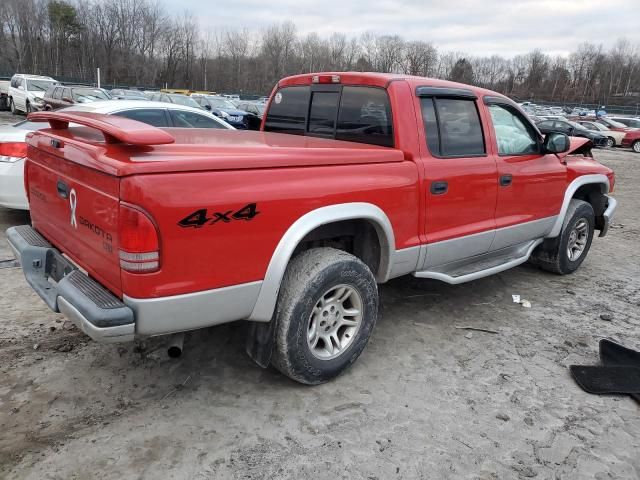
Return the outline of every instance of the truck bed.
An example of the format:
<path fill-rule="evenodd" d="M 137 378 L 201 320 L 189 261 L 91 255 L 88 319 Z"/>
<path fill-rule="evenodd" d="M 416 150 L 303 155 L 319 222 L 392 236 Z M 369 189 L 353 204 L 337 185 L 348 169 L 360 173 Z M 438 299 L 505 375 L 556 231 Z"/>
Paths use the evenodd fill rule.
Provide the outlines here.
<path fill-rule="evenodd" d="M 201 129 L 164 129 L 173 139 L 172 143 L 150 145 L 118 143 L 106 139 L 91 126 L 75 126 L 77 127 L 44 129 L 33 134 L 29 143 L 40 150 L 53 152 L 49 146 L 53 138 L 75 151 L 72 156 L 59 149 L 57 153 L 72 161 L 117 177 L 148 173 L 215 170 L 228 170 L 335 165 L 369 164 L 395 162 L 400 162 L 405 159 L 402 151 L 391 148 L 320 138 L 265 132 L 256 132 Z M 135 121 L 107 116 L 74 112 L 76 121 L 79 115 L 89 121 L 96 118 L 103 124 L 111 125 L 115 124 L 127 126 Z M 69 114 L 57 113 L 55 117 L 66 118 Z M 45 118 L 51 119 L 52 115 L 48 113 Z M 39 115 L 32 115 L 35 120 Z"/>

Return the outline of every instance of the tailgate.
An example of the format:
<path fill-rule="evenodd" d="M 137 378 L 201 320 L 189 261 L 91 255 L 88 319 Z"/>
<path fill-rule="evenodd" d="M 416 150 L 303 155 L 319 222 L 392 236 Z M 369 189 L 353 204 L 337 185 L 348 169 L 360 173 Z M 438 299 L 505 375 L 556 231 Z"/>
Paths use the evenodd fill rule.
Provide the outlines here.
<path fill-rule="evenodd" d="M 25 167 L 33 226 L 61 251 L 117 295 L 121 295 L 120 270 L 117 239 L 119 196 L 119 178 L 71 161 L 64 158 L 65 148 L 55 149 L 44 137 L 38 139 L 38 147 L 30 146 Z M 72 153 L 67 149 L 67 154 Z"/>
<path fill-rule="evenodd" d="M 128 157 L 115 159 L 105 155 L 110 145 L 132 145 L 144 150 L 150 145 L 174 142 L 173 137 L 166 132 L 142 123 L 123 118 L 82 112 L 40 112 L 29 114 L 29 121 L 49 121 L 52 130 L 45 129 L 31 133 L 27 136 L 28 149 L 25 167 L 25 182 L 29 199 L 33 226 L 50 242 L 94 278 L 118 296 L 122 297 L 118 234 L 120 203 L 120 171 L 117 167 L 127 163 Z M 70 122 L 83 127 L 69 129 Z"/>

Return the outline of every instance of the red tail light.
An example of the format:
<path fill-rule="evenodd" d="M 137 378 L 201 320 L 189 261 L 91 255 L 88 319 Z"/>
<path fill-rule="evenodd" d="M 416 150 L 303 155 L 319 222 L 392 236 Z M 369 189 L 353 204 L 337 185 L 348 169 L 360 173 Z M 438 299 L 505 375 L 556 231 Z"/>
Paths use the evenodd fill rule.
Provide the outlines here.
<path fill-rule="evenodd" d="M 121 269 L 135 273 L 148 273 L 158 270 L 160 262 L 159 239 L 155 225 L 148 215 L 134 207 L 126 205 L 121 203 L 119 209 L 119 238 L 120 246 L 119 255 Z"/>
<path fill-rule="evenodd" d="M 24 142 L 9 142 L 5 143 L 0 143 L 0 157 L 22 158 L 26 157 L 27 153 L 27 144 Z"/>

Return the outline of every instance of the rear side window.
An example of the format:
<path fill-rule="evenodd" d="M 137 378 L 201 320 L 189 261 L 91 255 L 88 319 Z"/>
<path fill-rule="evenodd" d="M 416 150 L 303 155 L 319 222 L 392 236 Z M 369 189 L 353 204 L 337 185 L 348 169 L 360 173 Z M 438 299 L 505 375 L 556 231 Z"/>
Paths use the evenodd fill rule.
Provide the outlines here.
<path fill-rule="evenodd" d="M 169 112 L 175 127 L 184 128 L 224 128 L 222 124 L 209 117 L 192 112 L 174 110 L 170 110 Z"/>
<path fill-rule="evenodd" d="M 132 110 L 115 113 L 116 115 L 145 123 L 157 127 L 168 127 L 170 126 L 167 120 L 166 111 L 163 109 L 135 109 L 137 110 Z"/>
<path fill-rule="evenodd" d="M 344 86 L 342 92 L 336 135 L 336 139 L 377 145 L 389 147 L 393 147 L 394 143 L 393 136 L 393 128 L 391 110 L 388 96 L 385 90 L 378 88 Z"/>
<path fill-rule="evenodd" d="M 309 104 L 310 90 L 309 86 L 301 86 L 297 87 L 288 87 L 280 89 L 273 99 L 270 106 L 266 120 L 265 126 L 265 130 L 275 132 L 301 135 L 305 135 L 306 123 L 306 117 Z"/>
<path fill-rule="evenodd" d="M 421 99 L 423 118 L 428 146 L 432 154 L 439 157 L 451 157 L 484 156 L 486 152 L 483 132 L 475 100 L 471 99 L 447 98 L 436 98 L 426 97 Z"/>

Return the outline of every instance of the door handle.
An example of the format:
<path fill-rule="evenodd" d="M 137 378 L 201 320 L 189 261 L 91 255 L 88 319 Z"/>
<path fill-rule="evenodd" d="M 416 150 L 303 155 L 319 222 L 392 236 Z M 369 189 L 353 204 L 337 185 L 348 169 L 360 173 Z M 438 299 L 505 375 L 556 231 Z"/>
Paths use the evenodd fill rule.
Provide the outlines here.
<path fill-rule="evenodd" d="M 64 199 L 67 199 L 69 195 L 69 191 L 68 186 L 64 181 L 58 180 L 57 184 L 57 188 L 58 196 Z"/>
<path fill-rule="evenodd" d="M 499 182 L 501 187 L 502 186 L 510 186 L 512 183 L 512 175 L 510 174 L 506 174 L 501 176 Z"/>
<path fill-rule="evenodd" d="M 448 189 L 448 182 L 444 181 L 434 181 L 431 185 L 430 190 L 431 194 L 436 195 L 441 195 L 447 193 Z"/>

